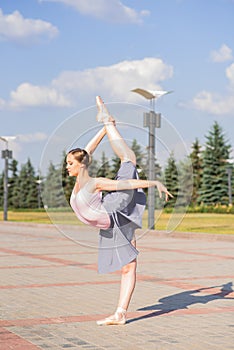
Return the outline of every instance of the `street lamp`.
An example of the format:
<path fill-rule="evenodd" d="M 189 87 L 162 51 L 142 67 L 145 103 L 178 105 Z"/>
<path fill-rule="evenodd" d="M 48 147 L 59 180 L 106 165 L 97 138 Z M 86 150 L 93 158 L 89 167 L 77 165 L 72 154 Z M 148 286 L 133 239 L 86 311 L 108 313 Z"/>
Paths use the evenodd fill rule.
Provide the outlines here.
<path fill-rule="evenodd" d="M 41 185 L 42 181 L 43 180 L 40 179 L 36 180 L 36 182 L 38 186 L 37 190 L 38 192 L 38 207 L 40 210 L 41 206 Z"/>
<path fill-rule="evenodd" d="M 227 169 L 228 179 L 228 191 L 229 205 L 232 206 L 232 186 L 231 182 L 232 172 L 232 167 L 228 167 Z"/>
<path fill-rule="evenodd" d="M 232 206 L 232 177 L 233 165 L 234 161 L 230 159 L 226 160 L 226 161 L 228 164 L 226 171 L 227 171 L 228 179 L 228 191 L 229 205 Z"/>
<path fill-rule="evenodd" d="M 163 96 L 163 95 L 171 93 L 173 91 L 155 91 L 138 88 L 135 89 L 131 91 L 139 94 L 150 101 L 150 109 L 151 109 L 149 113 L 144 113 L 144 127 L 149 127 L 149 136 L 148 157 L 148 161 L 149 167 L 148 176 L 149 180 L 155 180 L 155 157 L 156 153 L 155 146 L 155 128 L 161 128 L 161 113 L 155 113 L 155 100 Z M 155 229 L 155 187 L 149 187 L 148 190 L 148 229 Z"/>
<path fill-rule="evenodd" d="M 11 159 L 12 157 L 12 151 L 8 149 L 8 142 L 11 140 L 13 140 L 17 137 L 13 136 L 0 136 L 0 140 L 1 140 L 6 143 L 5 144 L 6 148 L 2 152 L 2 158 L 5 159 L 4 178 L 4 221 L 7 221 L 8 203 L 8 159 Z"/>

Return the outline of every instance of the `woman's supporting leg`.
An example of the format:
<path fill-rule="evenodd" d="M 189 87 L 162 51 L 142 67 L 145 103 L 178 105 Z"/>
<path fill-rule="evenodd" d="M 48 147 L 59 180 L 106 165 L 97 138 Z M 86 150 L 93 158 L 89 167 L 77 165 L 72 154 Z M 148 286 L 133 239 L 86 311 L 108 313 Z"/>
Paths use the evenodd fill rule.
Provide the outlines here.
<path fill-rule="evenodd" d="M 135 258 L 133 261 L 123 267 L 121 273 L 121 277 L 120 292 L 119 297 L 118 306 L 115 313 L 107 318 L 99 321 L 97 321 L 98 326 L 99 325 L 122 325 L 126 323 L 126 313 L 130 303 L 133 292 L 135 288 L 136 280 L 136 274 L 137 262 Z M 132 241 L 132 243 L 135 247 L 135 241 Z"/>
<path fill-rule="evenodd" d="M 120 293 L 118 305 L 118 307 L 123 309 L 127 311 L 136 283 L 136 271 L 137 263 L 136 259 L 131 262 L 123 267 L 122 270 L 121 278 Z"/>

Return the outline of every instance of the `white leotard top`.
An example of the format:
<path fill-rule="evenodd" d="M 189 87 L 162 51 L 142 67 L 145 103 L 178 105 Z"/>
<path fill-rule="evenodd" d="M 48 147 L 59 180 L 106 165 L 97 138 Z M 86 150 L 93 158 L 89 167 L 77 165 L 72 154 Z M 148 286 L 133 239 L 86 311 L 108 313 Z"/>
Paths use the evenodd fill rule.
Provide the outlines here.
<path fill-rule="evenodd" d="M 106 229 L 110 227 L 110 218 L 106 210 L 102 204 L 102 193 L 100 192 L 91 193 L 86 190 L 85 185 L 75 194 L 73 190 L 70 200 L 70 203 L 72 208 L 76 214 L 79 220 L 86 224 L 97 227 L 102 229 Z"/>

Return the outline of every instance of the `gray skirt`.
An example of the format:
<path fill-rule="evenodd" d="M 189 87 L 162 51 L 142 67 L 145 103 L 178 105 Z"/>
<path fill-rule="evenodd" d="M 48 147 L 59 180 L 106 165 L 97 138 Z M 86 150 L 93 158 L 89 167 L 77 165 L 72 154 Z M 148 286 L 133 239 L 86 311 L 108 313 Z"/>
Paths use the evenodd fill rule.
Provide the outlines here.
<path fill-rule="evenodd" d="M 137 256 L 139 252 L 131 243 L 134 237 L 135 230 L 142 227 L 142 216 L 145 208 L 146 198 L 142 189 L 136 189 L 134 190 L 126 190 L 110 192 L 105 195 L 103 199 L 103 204 L 110 217 L 111 223 L 110 228 L 103 230 L 101 229 L 99 233 L 99 238 L 98 273 L 109 273 L 119 270 L 124 266 L 134 260 Z M 122 162 L 115 179 L 117 180 L 138 179 L 138 174 L 135 165 L 131 162 Z"/>

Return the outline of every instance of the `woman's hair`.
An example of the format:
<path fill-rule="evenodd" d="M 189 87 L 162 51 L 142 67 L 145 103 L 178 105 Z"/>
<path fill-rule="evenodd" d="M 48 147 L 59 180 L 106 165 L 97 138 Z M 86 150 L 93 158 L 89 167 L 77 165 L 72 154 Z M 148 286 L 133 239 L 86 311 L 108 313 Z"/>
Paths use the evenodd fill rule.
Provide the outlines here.
<path fill-rule="evenodd" d="M 86 150 L 80 148 L 76 148 L 69 151 L 68 154 L 72 154 L 76 160 L 80 163 L 85 165 L 87 168 L 91 162 L 91 158 L 87 152 Z"/>

